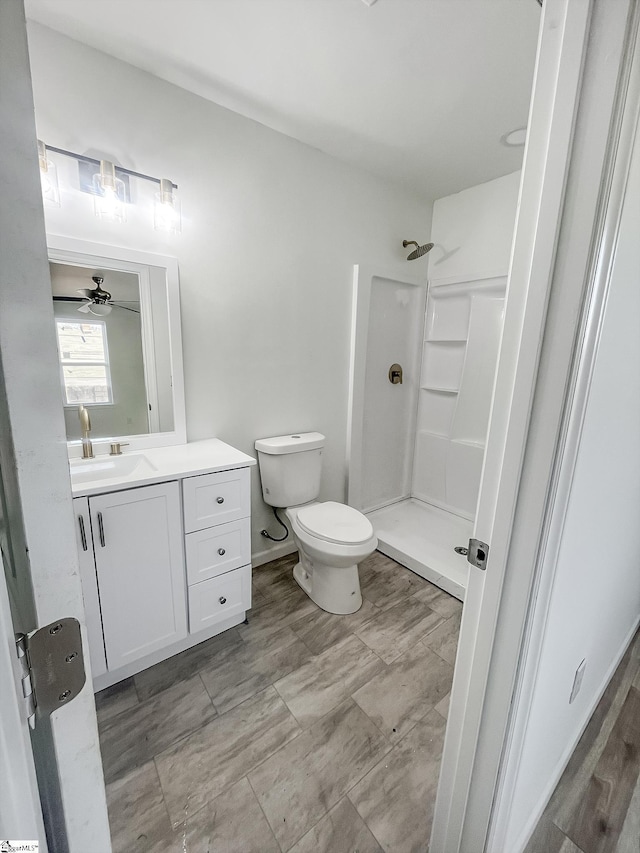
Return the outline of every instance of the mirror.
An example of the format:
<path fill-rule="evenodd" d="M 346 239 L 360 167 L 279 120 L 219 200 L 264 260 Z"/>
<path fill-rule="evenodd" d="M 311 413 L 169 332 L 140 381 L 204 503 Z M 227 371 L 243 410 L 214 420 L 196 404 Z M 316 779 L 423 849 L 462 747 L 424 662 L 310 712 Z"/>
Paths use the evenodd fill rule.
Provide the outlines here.
<path fill-rule="evenodd" d="M 71 456 L 78 449 L 81 436 L 78 408 L 81 403 L 89 410 L 92 426 L 91 436 L 94 446 L 120 440 L 129 442 L 135 449 L 186 442 L 177 267 L 175 259 L 59 237 L 49 236 L 48 242 L 54 318 L 60 363 L 61 395 Z"/>

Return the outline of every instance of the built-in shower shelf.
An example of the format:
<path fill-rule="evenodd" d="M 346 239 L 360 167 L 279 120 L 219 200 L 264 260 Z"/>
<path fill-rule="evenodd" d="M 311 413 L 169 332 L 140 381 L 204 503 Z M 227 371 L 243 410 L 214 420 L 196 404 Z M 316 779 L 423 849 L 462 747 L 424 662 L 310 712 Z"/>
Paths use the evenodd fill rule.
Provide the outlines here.
<path fill-rule="evenodd" d="M 467 337 L 460 337 L 452 338 L 448 337 L 444 338 L 432 337 L 426 337 L 424 342 L 431 343 L 441 345 L 457 345 L 466 344 L 467 340 Z"/>
<path fill-rule="evenodd" d="M 447 394 L 457 394 L 459 390 L 458 388 L 436 386 L 432 385 L 421 385 L 421 390 Z"/>

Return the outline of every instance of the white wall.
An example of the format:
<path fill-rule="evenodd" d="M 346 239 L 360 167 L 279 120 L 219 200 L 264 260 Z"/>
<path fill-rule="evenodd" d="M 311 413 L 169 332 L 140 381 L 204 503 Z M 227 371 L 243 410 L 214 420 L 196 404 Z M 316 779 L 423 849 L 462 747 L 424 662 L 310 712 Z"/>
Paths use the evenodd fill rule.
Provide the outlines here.
<path fill-rule="evenodd" d="M 37 25 L 30 26 L 30 46 L 38 134 L 48 144 L 82 153 L 101 153 L 131 169 L 174 180 L 181 187 L 183 234 L 164 240 L 148 223 L 152 211 L 131 211 L 126 225 L 103 224 L 93 216 L 90 199 L 62 186 L 62 207 L 47 210 L 47 227 L 51 232 L 177 256 L 180 268 L 188 436 L 190 440 L 216 436 L 252 454 L 254 439 L 291 431 L 320 430 L 328 436 L 322 497 L 344 499 L 345 449 L 352 268 L 353 263 L 378 263 L 401 271 L 407 267 L 401 239 L 430 233 L 430 204 L 396 187 L 141 71 Z M 256 473 L 254 483 L 254 551 L 265 546 L 257 532 L 273 519 L 262 503 Z"/>
<path fill-rule="evenodd" d="M 430 240 L 435 244 L 429 256 L 429 280 L 461 276 L 479 278 L 483 276 L 506 275 L 508 270 L 516 215 L 521 171 L 499 178 L 434 201 L 432 227 Z"/>
<path fill-rule="evenodd" d="M 640 179 L 640 142 L 636 143 L 609 294 L 558 559 L 519 771 L 516 779 L 505 850 L 521 851 L 577 740 L 640 618 L 640 560 L 635 542 L 640 514 L 640 336 L 637 329 L 640 313 Z M 571 706 L 568 702 L 575 670 L 585 657 L 586 669 L 581 691 Z"/>

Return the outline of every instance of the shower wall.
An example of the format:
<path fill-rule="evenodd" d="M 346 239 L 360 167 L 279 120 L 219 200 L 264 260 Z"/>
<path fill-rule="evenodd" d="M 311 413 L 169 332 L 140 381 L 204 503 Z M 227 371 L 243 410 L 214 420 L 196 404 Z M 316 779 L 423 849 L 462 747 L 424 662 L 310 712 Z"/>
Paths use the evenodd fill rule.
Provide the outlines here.
<path fill-rule="evenodd" d="M 471 519 L 475 514 L 503 316 L 506 276 L 487 279 L 452 281 L 430 281 L 425 324 L 412 486 L 412 496 Z"/>
<path fill-rule="evenodd" d="M 386 275 L 372 267 L 358 267 L 354 321 L 349 476 L 349 503 L 368 512 L 412 498 L 471 520 L 475 514 L 503 316 L 504 298 L 517 205 L 520 172 L 468 189 L 435 202 L 431 234 L 424 235 L 436 244 L 428 256 L 406 264 L 407 276 Z M 387 377 L 390 364 L 399 362 L 404 369 L 403 385 L 392 385 Z"/>
<path fill-rule="evenodd" d="M 361 502 L 363 510 L 368 511 L 402 499 L 410 494 L 417 396 L 420 372 L 420 345 L 422 336 L 425 299 L 425 287 L 411 284 L 396 279 L 373 275 L 371 279 L 368 329 L 364 383 L 364 405 L 362 431 L 362 460 Z M 403 370 L 403 384 L 392 384 L 389 380 L 388 371 L 392 363 L 399 363 Z"/>

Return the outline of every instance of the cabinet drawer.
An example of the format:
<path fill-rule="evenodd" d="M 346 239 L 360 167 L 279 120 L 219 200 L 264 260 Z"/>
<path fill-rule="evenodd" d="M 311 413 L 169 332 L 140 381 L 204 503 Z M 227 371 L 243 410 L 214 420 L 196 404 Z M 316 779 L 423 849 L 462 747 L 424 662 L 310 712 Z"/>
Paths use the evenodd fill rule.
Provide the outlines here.
<path fill-rule="evenodd" d="M 250 473 L 248 468 L 244 468 L 185 478 L 183 482 L 183 495 L 185 532 L 188 533 L 250 516 Z"/>
<path fill-rule="evenodd" d="M 187 576 L 189 586 L 224 573 L 249 563 L 251 559 L 250 542 L 250 520 L 246 518 L 238 521 L 228 523 L 187 534 L 185 538 L 186 543 Z"/>
<path fill-rule="evenodd" d="M 189 627 L 192 634 L 212 627 L 217 623 L 241 614 L 251 607 L 251 566 L 244 566 L 238 569 L 188 587 L 189 615 Z"/>

